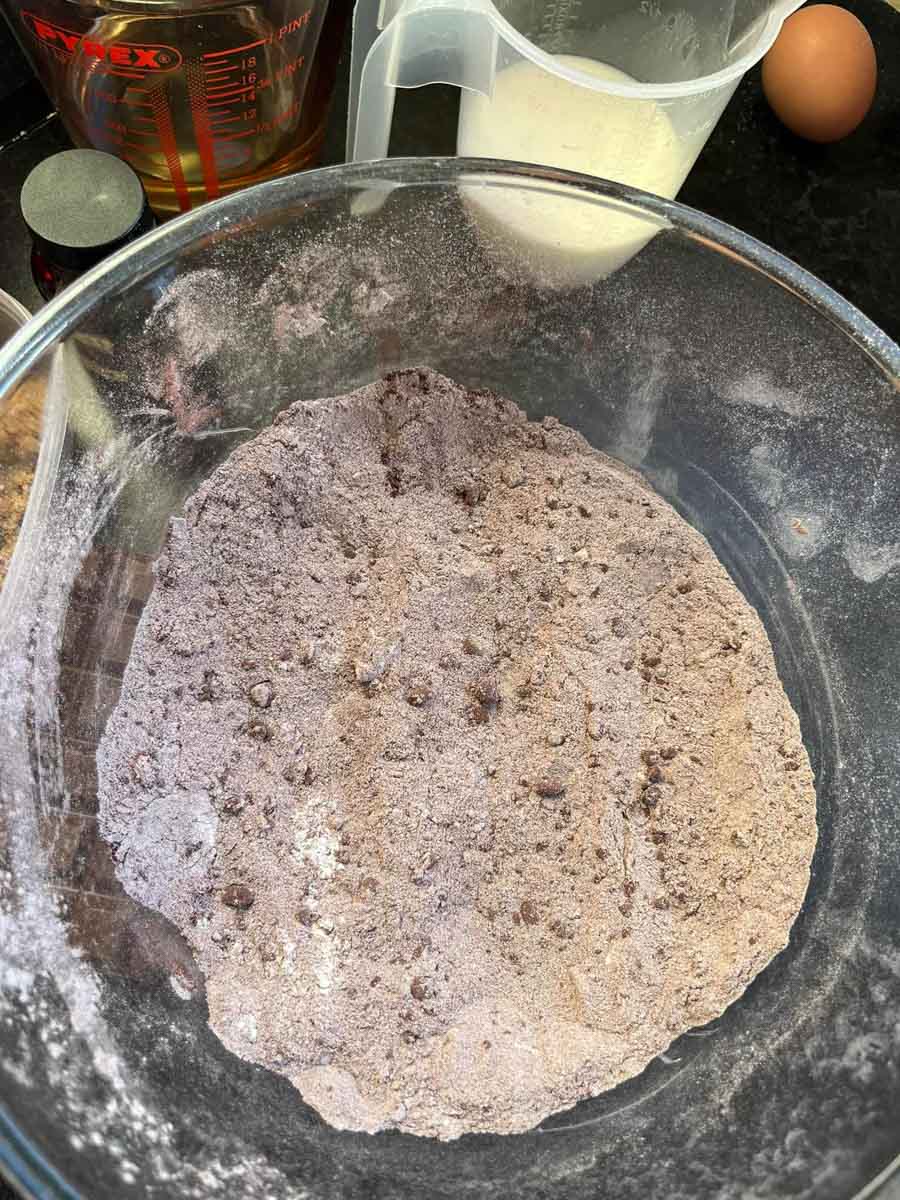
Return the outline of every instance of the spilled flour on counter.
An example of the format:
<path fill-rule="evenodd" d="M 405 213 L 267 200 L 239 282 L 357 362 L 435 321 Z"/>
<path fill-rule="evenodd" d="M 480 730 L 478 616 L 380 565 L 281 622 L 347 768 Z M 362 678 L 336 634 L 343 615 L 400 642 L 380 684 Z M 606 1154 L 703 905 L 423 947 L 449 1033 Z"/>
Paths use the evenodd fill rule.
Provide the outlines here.
<path fill-rule="evenodd" d="M 557 421 L 530 422 L 514 404 L 425 370 L 400 372 L 345 397 L 295 404 L 212 473 L 174 522 L 138 632 L 121 695 L 99 751 L 102 832 L 115 849 L 118 875 L 131 896 L 167 915 L 186 935 L 207 978 L 211 1026 L 232 1052 L 287 1076 L 320 1114 L 337 1127 L 453 1138 L 470 1131 L 515 1132 L 635 1074 L 685 1030 L 716 1017 L 783 946 L 805 893 L 816 835 L 813 776 L 762 625 L 701 537 L 636 476 Z"/>

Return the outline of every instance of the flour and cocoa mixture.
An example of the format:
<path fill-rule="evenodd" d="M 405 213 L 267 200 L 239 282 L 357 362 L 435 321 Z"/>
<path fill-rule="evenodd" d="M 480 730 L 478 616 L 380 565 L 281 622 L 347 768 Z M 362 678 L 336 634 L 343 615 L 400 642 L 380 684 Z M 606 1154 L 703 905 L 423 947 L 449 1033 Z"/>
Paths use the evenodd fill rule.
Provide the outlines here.
<path fill-rule="evenodd" d="M 423 370 L 401 372 L 343 398 L 296 404 L 220 466 L 175 520 L 100 754 L 101 830 L 114 847 L 119 877 L 133 897 L 169 916 L 187 936 L 207 977 L 211 1026 L 232 1052 L 284 1074 L 334 1126 L 452 1138 L 470 1131 L 515 1132 L 637 1073 L 683 1031 L 716 1017 L 784 945 L 807 886 L 816 833 L 813 777 L 763 629 L 702 538 L 637 477 L 552 419 L 531 423 L 514 404 Z"/>

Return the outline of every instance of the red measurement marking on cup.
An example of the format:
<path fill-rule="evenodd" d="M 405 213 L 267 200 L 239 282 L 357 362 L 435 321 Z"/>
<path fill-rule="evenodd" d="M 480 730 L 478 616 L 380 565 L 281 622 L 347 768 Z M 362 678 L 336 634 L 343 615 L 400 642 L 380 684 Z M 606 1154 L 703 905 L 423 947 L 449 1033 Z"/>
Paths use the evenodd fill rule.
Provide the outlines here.
<path fill-rule="evenodd" d="M 190 209 L 190 199 L 183 171 L 170 110 L 166 97 L 161 89 L 153 89 L 150 103 L 160 142 L 160 147 L 165 158 L 180 211 L 184 212 Z"/>
<path fill-rule="evenodd" d="M 119 74 L 95 62 L 89 69 L 87 78 L 90 85 L 84 92 L 85 112 L 92 140 L 99 148 L 106 148 L 129 159 L 139 167 L 140 161 L 159 150 L 159 138 L 155 128 L 142 128 L 136 123 L 141 120 L 153 122 L 151 118 L 130 111 L 130 100 L 126 93 L 119 92 L 113 80 Z M 130 156 L 126 151 L 135 152 Z"/>
<path fill-rule="evenodd" d="M 257 102 L 258 91 L 267 84 L 257 73 L 258 64 L 265 61 L 253 53 L 261 46 L 268 45 L 274 38 L 268 37 L 227 50 L 211 51 L 202 56 L 205 84 L 205 105 L 216 171 L 236 172 L 246 169 L 254 156 L 248 140 L 259 134 Z"/>
<path fill-rule="evenodd" d="M 239 47 L 234 47 L 229 49 L 205 53 L 201 56 L 203 60 L 208 60 L 217 59 L 227 55 L 240 53 L 248 51 L 266 43 L 267 39 L 263 38 Z"/>
<path fill-rule="evenodd" d="M 218 173 L 215 160 L 214 147 L 205 89 L 205 81 L 200 64 L 189 62 L 185 71 L 188 87 L 188 93 L 198 153 L 200 160 L 207 200 L 216 199 L 220 194 Z"/>
<path fill-rule="evenodd" d="M 210 91 L 206 92 L 210 99 L 218 103 L 224 100 L 235 96 L 244 94 L 255 90 L 255 84 L 250 84 L 242 87 L 223 90 Z"/>
<path fill-rule="evenodd" d="M 123 156 L 121 152 L 125 149 L 136 151 L 143 155 L 154 148 L 145 143 L 137 143 L 129 140 L 122 134 L 114 130 L 94 126 L 92 132 L 92 140 L 98 148 L 112 147 L 114 152 L 123 157 L 129 158 L 129 156 Z"/>

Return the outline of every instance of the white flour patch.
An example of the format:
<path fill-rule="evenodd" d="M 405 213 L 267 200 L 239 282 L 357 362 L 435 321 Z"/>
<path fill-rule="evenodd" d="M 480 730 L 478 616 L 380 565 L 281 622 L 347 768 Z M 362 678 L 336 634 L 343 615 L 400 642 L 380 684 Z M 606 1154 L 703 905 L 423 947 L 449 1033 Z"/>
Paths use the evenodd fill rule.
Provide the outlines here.
<path fill-rule="evenodd" d="M 812 406 L 807 398 L 799 392 L 791 389 L 777 386 L 770 375 L 763 371 L 752 371 L 734 383 L 723 392 L 724 399 L 732 404 L 780 411 L 790 416 L 799 417 L 810 415 Z"/>
<path fill-rule="evenodd" d="M 653 440 L 654 430 L 669 374 L 668 367 L 669 347 L 661 342 L 653 342 L 649 348 L 649 361 L 639 361 L 628 390 L 628 396 L 623 410 L 622 423 L 617 435 L 614 450 L 626 463 L 639 466 L 646 458 Z"/>
<path fill-rule="evenodd" d="M 750 451 L 748 462 L 748 470 L 759 496 L 768 507 L 776 508 L 782 503 L 787 487 L 787 479 L 777 451 L 767 443 L 758 443 Z"/>
<path fill-rule="evenodd" d="M 869 541 L 857 531 L 844 542 L 843 556 L 854 575 L 863 582 L 869 584 L 877 582 L 890 572 L 900 567 L 900 542 L 881 544 Z"/>
<path fill-rule="evenodd" d="M 212 269 L 204 269 L 191 272 L 174 281 L 156 303 L 147 322 L 150 332 L 162 325 L 179 349 L 178 360 L 182 367 L 192 367 L 213 356 L 223 343 L 226 332 L 219 315 L 223 293 L 228 289 L 228 280 L 222 272 Z"/>

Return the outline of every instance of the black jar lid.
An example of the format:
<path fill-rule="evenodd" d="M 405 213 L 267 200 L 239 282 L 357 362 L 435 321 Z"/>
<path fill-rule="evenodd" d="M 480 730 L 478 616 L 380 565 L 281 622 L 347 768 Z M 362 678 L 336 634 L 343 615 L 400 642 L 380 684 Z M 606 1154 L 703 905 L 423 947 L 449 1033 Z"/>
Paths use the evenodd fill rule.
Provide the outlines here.
<path fill-rule="evenodd" d="M 54 154 L 37 165 L 26 178 L 20 197 L 22 215 L 38 250 L 58 265 L 74 271 L 83 271 L 131 240 L 153 227 L 154 221 L 140 179 L 128 164 L 112 155 L 89 149 L 73 149 Z"/>

